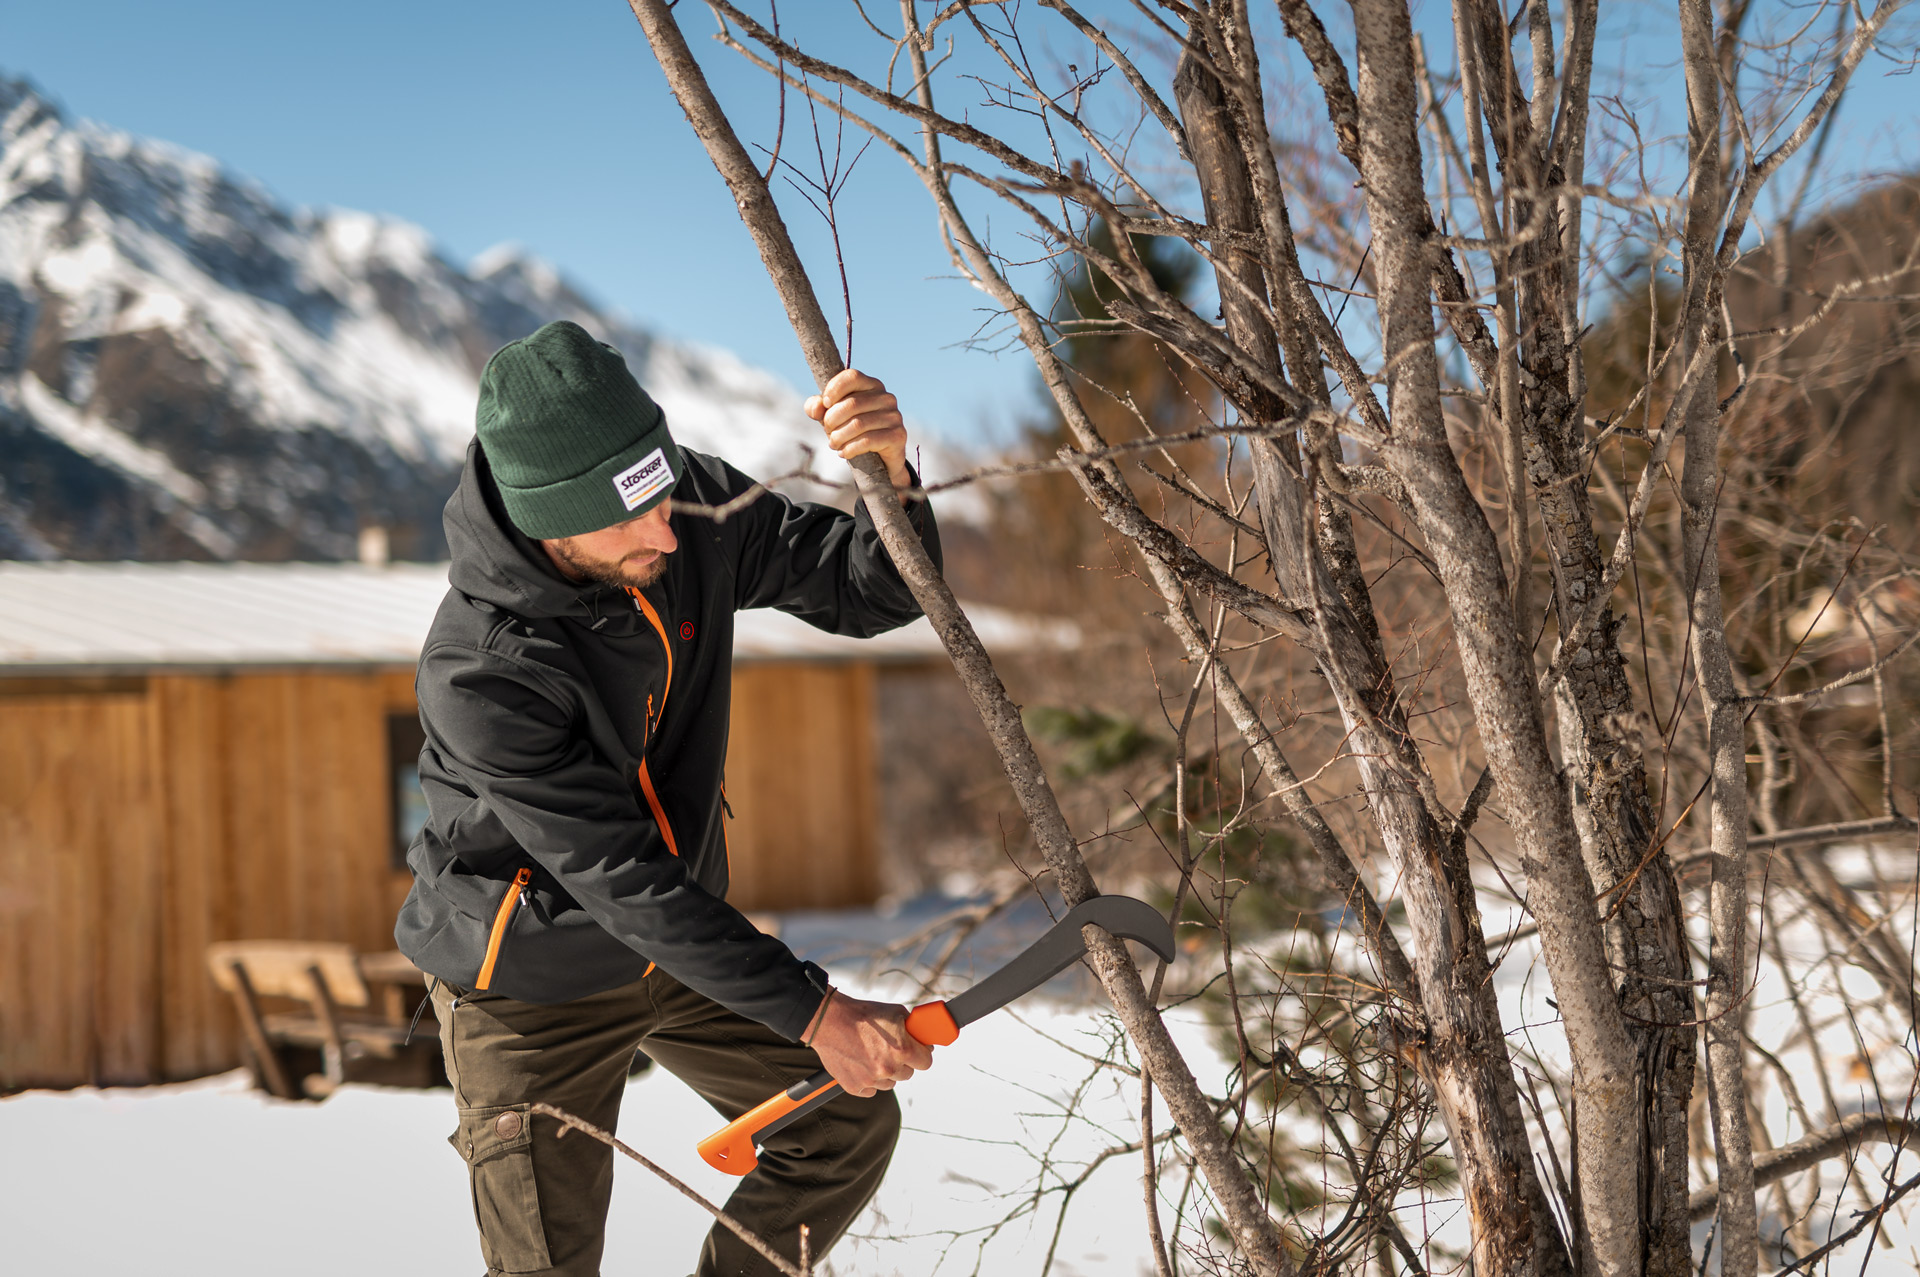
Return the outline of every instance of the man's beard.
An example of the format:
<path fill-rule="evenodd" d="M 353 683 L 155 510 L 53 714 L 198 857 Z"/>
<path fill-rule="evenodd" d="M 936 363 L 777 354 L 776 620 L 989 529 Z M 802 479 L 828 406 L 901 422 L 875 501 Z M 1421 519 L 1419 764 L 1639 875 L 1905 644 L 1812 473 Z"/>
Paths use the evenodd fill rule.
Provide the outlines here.
<path fill-rule="evenodd" d="M 668 561 L 667 553 L 657 553 L 653 559 L 641 564 L 630 563 L 627 559 L 611 560 L 589 557 L 564 540 L 549 542 L 555 555 L 573 572 L 592 581 L 617 588 L 643 588 L 657 582 L 665 573 Z"/>

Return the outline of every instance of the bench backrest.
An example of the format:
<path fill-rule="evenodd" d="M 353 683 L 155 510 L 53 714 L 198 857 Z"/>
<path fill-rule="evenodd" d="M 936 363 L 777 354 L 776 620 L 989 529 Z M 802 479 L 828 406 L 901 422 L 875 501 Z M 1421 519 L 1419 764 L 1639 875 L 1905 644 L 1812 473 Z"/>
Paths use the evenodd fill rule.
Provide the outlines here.
<path fill-rule="evenodd" d="M 210 945 L 206 955 L 214 981 L 226 992 L 236 992 L 237 984 L 232 968 L 236 961 L 244 968 L 255 995 L 312 1000 L 309 970 L 318 968 L 333 1001 L 340 1006 L 364 1007 L 370 1004 L 370 993 L 360 972 L 354 948 L 342 943 L 284 940 L 223 941 Z"/>

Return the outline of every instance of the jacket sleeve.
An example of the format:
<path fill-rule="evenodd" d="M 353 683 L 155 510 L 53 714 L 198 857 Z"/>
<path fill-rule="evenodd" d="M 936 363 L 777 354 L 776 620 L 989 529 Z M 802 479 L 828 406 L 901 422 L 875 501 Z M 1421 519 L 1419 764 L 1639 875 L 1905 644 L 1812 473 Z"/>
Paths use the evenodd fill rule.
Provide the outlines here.
<path fill-rule="evenodd" d="M 820 629 L 847 636 L 870 637 L 916 620 L 922 612 L 884 547 L 863 499 L 851 515 L 824 504 L 794 501 L 774 492 L 756 499 L 738 519 L 741 530 L 736 552 L 737 609 L 774 607 L 797 616 Z M 909 519 L 937 569 L 943 564 L 939 535 L 930 503 L 922 499 L 908 505 Z M 754 481 L 728 466 L 724 477 L 734 496 L 746 491 Z"/>
<path fill-rule="evenodd" d="M 759 932 L 739 911 L 694 883 L 619 768 L 601 756 L 575 728 L 566 689 L 535 664 L 464 646 L 439 645 L 423 655 L 418 682 L 423 720 L 432 746 L 531 860 L 554 879 L 602 928 L 694 990 L 797 1041 L 817 1010 L 826 988 L 824 971 L 798 959 L 782 941 Z"/>

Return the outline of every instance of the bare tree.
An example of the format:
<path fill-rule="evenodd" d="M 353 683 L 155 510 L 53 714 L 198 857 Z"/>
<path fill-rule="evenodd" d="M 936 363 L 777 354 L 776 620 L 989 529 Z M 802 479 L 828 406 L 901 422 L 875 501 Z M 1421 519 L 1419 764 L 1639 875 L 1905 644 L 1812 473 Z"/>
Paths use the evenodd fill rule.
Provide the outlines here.
<path fill-rule="evenodd" d="M 1165 1030 L 1166 971 L 1144 980 L 1121 945 L 1102 936 L 1090 953 L 1138 1060 L 1147 1198 L 1146 1229 L 1161 1274 L 1179 1265 L 1184 1190 L 1166 1229 L 1152 1188 L 1178 1161 L 1152 1123 L 1156 1090 L 1234 1252 L 1207 1260 L 1259 1273 L 1445 1267 L 1402 1206 L 1443 1178 L 1465 1203 L 1465 1249 L 1476 1273 L 1672 1275 L 1694 1272 L 1696 1113 L 1712 1135 L 1713 1259 L 1729 1274 L 1821 1252 L 1786 1179 L 1859 1147 L 1836 1095 L 1810 1105 L 1782 1056 L 1827 1050 L 1841 1005 L 1870 1073 L 1876 1051 L 1838 988 L 1842 965 L 1864 969 L 1886 996 L 1879 1033 L 1909 1044 L 1915 1027 L 1910 890 L 1849 887 L 1812 848 L 1915 828 L 1897 809 L 1891 675 L 1920 623 L 1901 546 L 1871 525 L 1812 520 L 1782 476 L 1821 468 L 1806 440 L 1833 412 L 1807 398 L 1802 428 L 1759 445 L 1767 415 L 1825 368 L 1843 400 L 1861 379 L 1819 348 L 1821 327 L 1868 304 L 1894 308 L 1892 339 L 1913 350 L 1914 223 L 1900 251 L 1796 259 L 1799 207 L 1849 80 L 1886 37 L 1899 0 L 1764 15 L 1742 0 L 1679 0 L 1674 23 L 1687 112 L 1685 138 L 1665 145 L 1623 98 L 1595 93 L 1599 6 L 1453 0 L 1450 56 L 1437 61 L 1404 0 L 1354 0 L 1337 27 L 1307 1 L 1164 0 L 1090 9 L 1064 0 L 901 2 L 893 29 L 856 4 L 830 60 L 732 0 L 708 0 L 723 44 L 897 158 L 923 183 L 956 271 L 993 300 L 1040 373 L 1063 435 L 1057 456 L 1194 672 L 1157 763 L 1169 782 L 1137 809 L 1165 849 L 1155 872 L 1174 904 L 1214 931 L 1238 1084 L 1209 1096 Z M 1005 766 L 1055 889 L 1072 904 L 1097 890 L 1086 855 L 999 677 L 888 499 L 881 531 L 949 647 Z M 681 103 L 732 189 L 823 382 L 840 357 L 769 193 L 662 0 L 630 0 Z M 1246 901 L 1278 829 L 1299 840 L 1352 926 L 1319 929 L 1310 974 L 1262 953 Z M 1871 682 L 1876 776 L 1865 791 L 1807 726 L 1812 706 Z M 1103 337 L 1172 363 L 1189 408 L 1175 425 L 1145 410 L 1122 361 L 1075 358 L 1074 345 Z M 1497 975 L 1531 951 L 1546 968 L 1559 1045 L 1542 1047 L 1502 1009 Z M 1157 239 L 1204 263 L 1218 315 L 1156 269 Z M 1774 872 L 1760 848 L 1807 912 L 1758 942 Z M 1753 1024 L 1758 972 L 1797 1027 L 1786 1039 Z M 1197 711 L 1230 724 L 1239 762 L 1189 739 Z M 1876 1081 L 1878 1131 L 1902 1147 L 1907 1101 Z M 1289 1195 L 1286 1159 L 1321 1158 L 1315 1209 Z M 1755 220 L 1770 183 L 1786 172 L 1800 183 L 1773 226 Z M 1282 128 L 1278 99 L 1314 96 L 1326 123 Z M 1786 1127 L 1758 1107 L 1757 1069 L 1792 1099 Z M 1847 1164 L 1873 1220 L 1908 1190 L 1888 1177 L 1878 1194 Z M 1514 927 L 1490 941 L 1481 921 L 1488 896 L 1505 894 Z M 990 209 L 1018 215 L 1020 236 L 986 237 Z M 1062 309 L 1061 280 L 1078 274 L 1094 303 Z M 1780 1227 L 1761 1237 L 1759 1190 L 1773 1191 Z"/>

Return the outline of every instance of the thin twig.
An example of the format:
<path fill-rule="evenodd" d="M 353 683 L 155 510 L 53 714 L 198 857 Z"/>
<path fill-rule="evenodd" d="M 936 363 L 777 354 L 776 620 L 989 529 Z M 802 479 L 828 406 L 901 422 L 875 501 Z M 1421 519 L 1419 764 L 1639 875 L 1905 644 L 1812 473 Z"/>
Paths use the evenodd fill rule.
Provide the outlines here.
<path fill-rule="evenodd" d="M 647 1169 L 711 1215 L 720 1223 L 738 1236 L 787 1277 L 812 1277 L 808 1268 L 795 1266 L 781 1256 L 763 1239 L 732 1216 L 673 1175 L 608 1132 L 558 1107 L 545 1103 L 533 1103 L 530 1112 L 547 1116 L 618 1151 Z M 564 1138 L 564 1129 L 556 1134 L 556 1138 Z M 804 1230 L 802 1234 L 803 1256 L 805 1243 Z"/>

